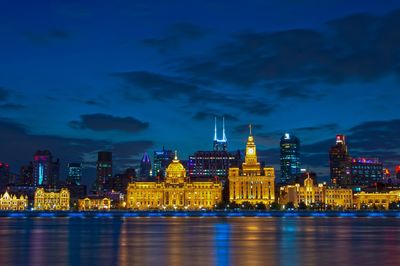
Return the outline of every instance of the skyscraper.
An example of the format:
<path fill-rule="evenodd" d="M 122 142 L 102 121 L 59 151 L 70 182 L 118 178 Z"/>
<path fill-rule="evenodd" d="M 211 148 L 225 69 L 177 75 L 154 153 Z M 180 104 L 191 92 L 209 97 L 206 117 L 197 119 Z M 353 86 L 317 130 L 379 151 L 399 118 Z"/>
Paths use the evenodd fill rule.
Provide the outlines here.
<path fill-rule="evenodd" d="M 51 188 L 56 188 L 58 184 L 59 180 L 60 163 L 59 160 L 53 161 L 53 158 L 51 152 L 47 150 L 42 151 L 38 150 L 34 155 L 33 164 L 33 174 L 34 182 L 36 186 L 45 186 Z"/>
<path fill-rule="evenodd" d="M 33 175 L 33 163 L 31 162 L 27 165 L 21 166 L 20 169 L 20 177 L 19 181 L 20 185 L 29 186 L 33 186 L 35 185 L 35 181 Z"/>
<path fill-rule="evenodd" d="M 340 186 L 344 186 L 351 185 L 351 159 L 349 155 L 348 150 L 346 143 L 345 136 L 343 135 L 336 135 L 336 144 L 330 148 L 329 154 L 330 162 L 330 170 L 331 180 L 333 184 Z"/>
<path fill-rule="evenodd" d="M 281 137 L 280 144 L 280 162 L 281 174 L 280 183 L 284 184 L 293 183 L 298 175 L 299 175 L 301 171 L 300 160 L 300 140 L 296 136 L 286 133 Z"/>
<path fill-rule="evenodd" d="M 140 165 L 140 170 L 139 174 L 140 178 L 145 179 L 149 179 L 149 178 L 151 175 L 151 161 L 147 153 L 148 152 L 145 152 L 141 160 Z"/>
<path fill-rule="evenodd" d="M 373 186 L 377 184 L 375 183 L 383 182 L 383 164 L 376 158 L 353 158 L 351 161 L 351 177 L 352 185 L 363 186 Z"/>
<path fill-rule="evenodd" d="M 81 184 L 82 174 L 82 163 L 69 163 L 68 165 L 68 169 L 67 184 L 74 184 L 79 185 Z"/>
<path fill-rule="evenodd" d="M 217 134 L 217 119 L 215 116 L 214 138 L 213 145 L 213 150 L 216 151 L 227 151 L 227 139 L 225 133 L 225 121 L 223 116 L 223 132 L 222 139 L 218 139 Z"/>
<path fill-rule="evenodd" d="M 153 158 L 153 176 L 160 176 L 164 177 L 166 168 L 167 168 L 174 158 L 174 154 L 172 150 L 166 150 L 163 146 L 163 149 L 159 151 L 154 151 Z"/>
<path fill-rule="evenodd" d="M 7 163 L 0 162 L 0 189 L 4 189 L 10 182 L 10 175 L 9 164 Z"/>
<path fill-rule="evenodd" d="M 112 152 L 105 151 L 101 151 L 99 152 L 98 153 L 97 168 L 96 187 L 96 191 L 98 192 L 102 192 L 104 187 L 104 185 L 107 179 L 111 178 L 113 174 L 112 161 Z"/>

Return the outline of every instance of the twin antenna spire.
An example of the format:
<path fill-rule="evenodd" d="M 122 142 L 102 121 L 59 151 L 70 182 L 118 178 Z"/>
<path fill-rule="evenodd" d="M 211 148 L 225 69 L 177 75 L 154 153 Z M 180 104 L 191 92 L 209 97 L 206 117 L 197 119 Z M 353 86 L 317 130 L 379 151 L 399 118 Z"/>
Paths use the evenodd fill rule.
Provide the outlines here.
<path fill-rule="evenodd" d="M 217 137 L 217 117 L 215 117 L 215 121 L 214 136 L 214 141 L 218 141 L 227 142 L 227 139 L 225 133 L 225 121 L 223 116 L 222 120 L 223 118 L 223 135 L 222 140 L 219 140 Z"/>

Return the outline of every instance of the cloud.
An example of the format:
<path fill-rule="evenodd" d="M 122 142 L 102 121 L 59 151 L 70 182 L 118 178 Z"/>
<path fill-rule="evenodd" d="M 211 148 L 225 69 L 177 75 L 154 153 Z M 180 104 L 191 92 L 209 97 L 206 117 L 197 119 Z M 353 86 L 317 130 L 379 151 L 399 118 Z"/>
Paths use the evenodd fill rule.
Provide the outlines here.
<path fill-rule="evenodd" d="M 118 117 L 106 114 L 96 113 L 98 114 L 88 114 L 80 116 L 81 120 L 79 121 L 72 121 L 68 124 L 73 128 L 78 129 L 88 129 L 96 131 L 104 131 L 117 130 L 125 132 L 133 133 L 143 131 L 149 127 L 149 123 L 141 121 L 135 118 L 131 117 Z"/>
<path fill-rule="evenodd" d="M 62 29 L 53 29 L 43 33 L 31 32 L 25 32 L 23 33 L 24 37 L 31 41 L 32 43 L 39 44 L 47 44 L 53 41 L 60 40 L 66 40 L 71 38 L 71 34 L 69 32 Z"/>
<path fill-rule="evenodd" d="M 120 162 L 124 163 L 131 161 L 133 166 L 134 160 L 133 158 L 138 156 L 143 153 L 143 150 L 149 149 L 155 144 L 149 140 L 140 140 L 120 142 L 114 142 L 103 140 L 96 140 L 72 138 L 50 135 L 39 135 L 29 133 L 26 127 L 11 120 L 0 117 L 0 145 L 2 148 L 2 152 L 0 156 L 0 161 L 4 161 L 10 163 L 12 170 L 17 172 L 20 166 L 26 164 L 31 160 L 35 151 L 41 149 L 46 149 L 50 150 L 55 158 L 60 158 L 62 166 L 61 177 L 64 178 L 66 169 L 67 162 L 82 161 L 93 170 L 89 169 L 85 177 L 84 183 L 89 184 L 94 181 L 95 175 L 94 171 L 96 156 L 96 152 L 100 150 L 108 150 L 113 152 L 114 164 L 116 171 L 123 166 Z"/>
<path fill-rule="evenodd" d="M 8 90 L 7 91 L 4 87 L 0 87 L 0 101 L 4 101 L 8 100 L 10 94 Z"/>
<path fill-rule="evenodd" d="M 213 111 L 198 111 L 193 115 L 193 119 L 196 120 L 200 121 L 207 120 L 211 120 L 215 118 L 216 116 L 218 119 L 222 119 L 222 117 L 224 117 L 226 121 L 238 121 L 238 118 L 232 115 L 226 113 L 222 114 L 217 113 L 219 112 Z"/>
<path fill-rule="evenodd" d="M 2 104 L 0 105 L 0 109 L 5 110 L 20 110 L 26 108 L 26 106 L 25 105 L 9 103 L 5 103 L 7 104 Z"/>
<path fill-rule="evenodd" d="M 241 124 L 243 125 L 239 125 L 234 128 L 234 132 L 240 134 L 249 133 L 249 124 Z M 252 124 L 252 130 L 258 131 L 262 129 L 263 127 L 263 125 L 259 124 Z"/>
<path fill-rule="evenodd" d="M 158 38 L 151 38 L 143 40 L 143 44 L 146 46 L 157 49 L 160 53 L 164 53 L 172 51 L 177 49 L 181 46 L 182 42 L 187 41 L 195 40 L 203 37 L 207 35 L 208 31 L 196 25 L 189 23 L 178 23 L 171 26 L 168 30 L 165 36 Z"/>

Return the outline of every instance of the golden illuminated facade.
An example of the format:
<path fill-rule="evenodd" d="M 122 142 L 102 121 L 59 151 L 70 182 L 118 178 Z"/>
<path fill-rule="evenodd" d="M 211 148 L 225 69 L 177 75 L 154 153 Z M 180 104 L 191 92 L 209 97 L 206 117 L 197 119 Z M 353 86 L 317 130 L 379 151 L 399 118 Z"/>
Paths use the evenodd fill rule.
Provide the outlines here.
<path fill-rule="evenodd" d="M 133 182 L 128 185 L 127 192 L 126 207 L 129 209 L 138 209 L 142 210 L 151 209 L 181 209 L 196 210 L 204 208 L 211 209 L 222 200 L 222 183 L 217 180 L 209 181 L 190 181 L 186 176 L 186 169 L 179 161 L 175 154 L 175 158 L 166 170 L 166 176 L 164 181 L 160 182 Z"/>
<path fill-rule="evenodd" d="M 230 168 L 228 177 L 229 181 L 229 200 L 238 204 L 242 204 L 244 202 L 248 202 L 254 205 L 258 203 L 263 203 L 268 205 L 275 201 L 275 177 L 274 168 L 270 167 L 261 168 L 260 164 L 257 160 L 256 146 L 251 131 L 251 125 L 250 128 L 250 134 L 247 140 L 245 161 L 242 165 L 241 169 L 237 167 Z"/>
<path fill-rule="evenodd" d="M 300 184 L 290 185 L 284 186 L 280 188 L 280 197 L 279 201 L 282 205 L 291 202 L 297 207 L 301 201 L 307 205 L 307 206 L 318 203 L 322 205 L 324 201 L 324 188 L 323 184 L 314 185 L 312 178 L 308 177 L 304 180 L 304 184 L 302 187 Z"/>
<path fill-rule="evenodd" d="M 34 203 L 34 210 L 69 210 L 70 208 L 70 193 L 68 189 L 64 188 L 60 190 L 56 191 L 57 190 L 48 190 L 48 191 L 43 188 L 37 188 L 35 192 Z"/>
<path fill-rule="evenodd" d="M 99 198 L 97 197 L 86 197 L 86 198 L 78 200 L 78 208 L 80 211 L 97 210 L 110 210 L 111 206 L 111 199 L 106 197 L 102 198 L 104 197 Z"/>
<path fill-rule="evenodd" d="M 370 208 L 374 206 L 378 208 L 388 209 L 390 203 L 400 201 L 400 190 L 395 190 L 397 191 L 392 191 L 385 193 L 371 193 L 361 192 L 357 194 L 354 195 L 354 203 L 357 207 L 357 209 Z"/>
<path fill-rule="evenodd" d="M 21 195 L 20 197 L 15 196 L 17 195 L 10 194 L 6 191 L 0 198 L 0 210 L 5 210 L 22 211 L 26 209 L 28 205 L 28 197 L 26 196 Z"/>
<path fill-rule="evenodd" d="M 338 188 L 327 188 L 325 191 L 325 205 L 332 207 L 334 209 L 350 209 L 354 208 L 353 201 L 353 194 L 352 189 Z"/>

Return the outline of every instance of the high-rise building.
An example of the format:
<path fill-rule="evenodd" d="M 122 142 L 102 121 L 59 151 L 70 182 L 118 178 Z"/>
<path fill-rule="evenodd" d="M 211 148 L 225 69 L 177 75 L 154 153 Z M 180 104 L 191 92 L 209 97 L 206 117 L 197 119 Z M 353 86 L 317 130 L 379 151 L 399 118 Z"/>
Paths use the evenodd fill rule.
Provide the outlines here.
<path fill-rule="evenodd" d="M 281 174 L 280 183 L 285 184 L 293 183 L 298 175 L 299 175 L 301 171 L 300 158 L 300 140 L 296 136 L 286 133 L 281 137 L 280 144 L 280 162 Z"/>
<path fill-rule="evenodd" d="M 148 152 L 145 152 L 141 160 L 140 165 L 140 170 L 139 174 L 140 178 L 144 179 L 145 180 L 150 178 L 152 173 L 151 168 L 151 162 L 150 158 L 147 153 Z"/>
<path fill-rule="evenodd" d="M 56 188 L 58 184 L 59 180 L 60 163 L 59 160 L 53 161 L 53 158 L 51 152 L 47 150 L 42 151 L 38 150 L 34 155 L 33 163 L 33 174 L 34 182 L 36 186 L 43 186 L 51 188 Z"/>
<path fill-rule="evenodd" d="M 4 190 L 3 189 L 10 183 L 10 174 L 9 165 L 8 163 L 0 162 L 0 189 Z"/>
<path fill-rule="evenodd" d="M 104 185 L 107 179 L 112 178 L 113 174 L 112 159 L 112 152 L 105 151 L 101 151 L 99 152 L 98 153 L 97 168 L 96 185 L 96 191 L 98 192 L 102 192 L 104 187 Z"/>
<path fill-rule="evenodd" d="M 174 158 L 174 154 L 172 150 L 166 150 L 163 146 L 163 149 L 159 151 L 154 151 L 153 162 L 153 176 L 157 176 L 164 177 L 166 168 L 167 168 Z"/>
<path fill-rule="evenodd" d="M 74 184 L 79 185 L 81 184 L 82 176 L 82 171 L 83 171 L 82 167 L 82 163 L 69 163 L 68 165 L 68 169 L 67 184 Z"/>
<path fill-rule="evenodd" d="M 275 202 L 275 175 L 274 168 L 270 167 L 266 167 L 262 168 L 260 164 L 257 160 L 256 146 L 252 134 L 250 125 L 250 134 L 246 146 L 246 150 L 245 161 L 242 165 L 241 169 L 238 167 L 233 167 L 229 169 L 229 198 L 230 202 L 234 202 L 240 204 L 247 202 L 254 204 L 262 203 L 266 205 Z"/>
<path fill-rule="evenodd" d="M 373 186 L 377 184 L 375 183 L 383 182 L 383 165 L 378 159 L 374 158 L 353 158 L 351 161 L 351 176 L 352 184 L 358 186 Z"/>
<path fill-rule="evenodd" d="M 225 132 L 225 121 L 223 116 L 223 132 L 222 139 L 218 139 L 217 132 L 217 119 L 215 116 L 214 138 L 213 145 L 213 150 L 216 151 L 227 151 L 227 140 Z"/>
<path fill-rule="evenodd" d="M 396 177 L 398 179 L 400 179 L 400 165 L 398 165 L 395 167 Z"/>
<path fill-rule="evenodd" d="M 351 175 L 350 171 L 351 171 L 350 167 L 351 159 L 349 155 L 344 135 L 336 135 L 336 144 L 330 148 L 329 154 L 330 162 L 330 170 L 331 180 L 333 184 L 340 186 L 344 186 L 351 185 Z"/>
<path fill-rule="evenodd" d="M 27 165 L 21 166 L 20 169 L 20 175 L 19 184 L 25 186 L 34 186 L 35 182 L 33 174 L 33 163 L 31 162 Z"/>

